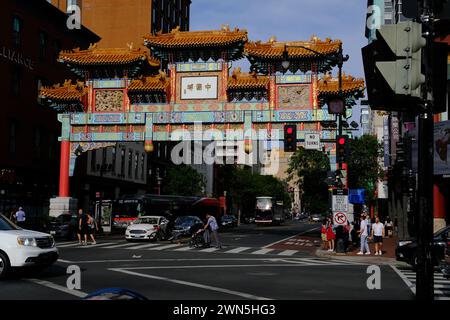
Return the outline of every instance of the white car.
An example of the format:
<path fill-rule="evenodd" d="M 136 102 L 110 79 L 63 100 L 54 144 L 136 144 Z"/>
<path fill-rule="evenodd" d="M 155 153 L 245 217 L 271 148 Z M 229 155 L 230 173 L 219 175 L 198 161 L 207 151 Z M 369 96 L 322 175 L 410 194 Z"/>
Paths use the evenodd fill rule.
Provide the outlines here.
<path fill-rule="evenodd" d="M 130 240 L 161 240 L 167 237 L 167 226 L 169 222 L 165 217 L 161 216 L 141 216 L 136 220 L 129 226 L 127 228 L 125 234 L 125 239 L 129 241 Z"/>
<path fill-rule="evenodd" d="M 51 235 L 39 232 L 21 229 L 14 224 L 5 217 L 0 214 L 0 279 L 4 277 L 9 272 L 11 268 L 32 266 L 47 267 L 53 264 L 58 259 L 59 255 L 54 239 Z"/>

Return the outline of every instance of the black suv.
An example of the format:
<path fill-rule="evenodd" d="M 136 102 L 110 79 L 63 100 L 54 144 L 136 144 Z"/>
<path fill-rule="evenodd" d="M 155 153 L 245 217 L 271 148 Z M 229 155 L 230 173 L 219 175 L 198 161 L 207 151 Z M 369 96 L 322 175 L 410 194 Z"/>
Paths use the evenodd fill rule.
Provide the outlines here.
<path fill-rule="evenodd" d="M 450 226 L 446 227 L 434 233 L 434 238 L 432 248 L 433 263 L 437 266 L 439 265 L 441 261 L 445 259 L 445 255 L 450 245 Z M 412 266 L 415 267 L 417 263 L 417 242 L 414 238 L 410 240 L 399 240 L 396 250 L 396 258 L 397 260 L 406 262 Z"/>

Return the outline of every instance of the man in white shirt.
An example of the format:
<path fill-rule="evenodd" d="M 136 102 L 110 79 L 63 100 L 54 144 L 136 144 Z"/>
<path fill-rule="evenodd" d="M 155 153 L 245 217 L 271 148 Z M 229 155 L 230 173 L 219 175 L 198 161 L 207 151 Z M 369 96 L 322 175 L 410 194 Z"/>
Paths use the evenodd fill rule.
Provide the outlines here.
<path fill-rule="evenodd" d="M 376 223 L 372 225 L 372 229 L 371 236 L 374 240 L 375 246 L 375 255 L 382 255 L 382 252 L 383 238 L 385 235 L 384 225 L 380 222 L 379 217 L 376 217 Z"/>
<path fill-rule="evenodd" d="M 215 218 L 215 217 L 208 213 L 207 215 L 206 213 L 207 222 L 204 228 L 205 232 L 207 232 L 208 227 L 214 238 L 216 245 L 217 248 L 221 248 L 221 246 L 218 234 L 218 226 L 217 221 Z"/>
<path fill-rule="evenodd" d="M 15 213 L 15 217 L 18 225 L 22 227 L 26 219 L 26 215 L 22 207 L 19 207 L 18 211 Z"/>
<path fill-rule="evenodd" d="M 359 255 L 364 255 L 362 254 L 370 255 L 370 249 L 367 241 L 368 235 L 368 226 L 365 213 L 361 216 L 360 229 L 359 231 L 360 235 L 361 243 L 360 252 L 356 253 Z"/>

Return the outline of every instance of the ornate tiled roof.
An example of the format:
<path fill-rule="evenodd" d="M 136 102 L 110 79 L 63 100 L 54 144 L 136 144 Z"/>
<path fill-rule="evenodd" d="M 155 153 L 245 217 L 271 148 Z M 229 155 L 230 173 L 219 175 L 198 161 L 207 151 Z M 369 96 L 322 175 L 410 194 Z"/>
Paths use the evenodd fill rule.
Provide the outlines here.
<path fill-rule="evenodd" d="M 260 59 L 283 60 L 285 50 L 287 51 L 289 59 L 304 59 L 319 58 L 323 55 L 332 55 L 338 53 L 339 49 L 342 44 L 340 40 L 333 41 L 328 38 L 324 41 L 322 41 L 318 38 L 313 36 L 310 41 L 280 42 L 276 41 L 275 37 L 272 37 L 267 43 L 255 42 L 249 42 L 244 46 L 244 55 Z M 312 52 L 316 50 L 319 54 Z M 303 47 L 309 48 L 307 49 L 301 47 Z"/>
<path fill-rule="evenodd" d="M 216 47 L 222 47 L 233 46 L 239 43 L 247 42 L 247 31 L 236 28 L 232 31 L 227 26 L 223 26 L 221 30 L 201 31 L 180 31 L 178 26 L 169 33 L 162 33 L 160 32 L 155 35 L 149 35 L 144 37 L 144 42 L 147 47 L 155 47 L 169 49 L 182 49 L 193 48 Z"/>
<path fill-rule="evenodd" d="M 148 61 L 148 64 L 152 67 L 159 67 L 160 61 L 149 56 L 146 52 L 139 49 L 133 49 L 131 45 L 127 48 L 97 48 L 96 45 L 92 45 L 86 50 L 75 49 L 61 52 L 58 60 L 68 64 L 73 64 L 81 66 L 108 65 L 126 65 L 141 61 Z"/>
<path fill-rule="evenodd" d="M 160 71 L 159 75 L 140 78 L 132 81 L 128 87 L 128 91 L 135 92 L 161 91 L 166 90 L 170 83 L 166 76 L 165 72 Z"/>
<path fill-rule="evenodd" d="M 232 75 L 228 81 L 228 89 L 236 90 L 255 89 L 261 89 L 266 88 L 269 82 L 269 77 L 262 75 L 257 75 L 256 72 L 248 73 L 241 73 L 241 69 L 239 68 L 234 69 Z"/>
<path fill-rule="evenodd" d="M 87 88 L 85 87 L 83 82 L 78 81 L 74 84 L 72 84 L 72 80 L 66 80 L 63 85 L 57 84 L 50 87 L 44 87 L 40 89 L 39 96 L 43 99 L 54 100 L 67 102 L 74 101 L 79 101 L 83 96 L 87 94 Z"/>
<path fill-rule="evenodd" d="M 343 74 L 342 79 L 342 91 L 344 95 L 353 94 L 359 92 L 363 92 L 365 88 L 365 83 L 363 79 L 357 79 L 349 75 Z M 330 75 L 328 73 L 325 77 L 320 80 L 318 86 L 320 95 L 337 95 L 339 92 L 339 82 L 338 78 L 334 78 Z"/>

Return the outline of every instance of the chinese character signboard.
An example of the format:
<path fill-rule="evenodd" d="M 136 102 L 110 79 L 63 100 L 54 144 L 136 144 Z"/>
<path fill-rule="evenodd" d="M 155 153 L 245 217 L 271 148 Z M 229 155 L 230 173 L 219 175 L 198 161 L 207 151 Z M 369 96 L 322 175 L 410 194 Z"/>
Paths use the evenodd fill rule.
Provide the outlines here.
<path fill-rule="evenodd" d="M 207 100 L 218 99 L 218 76 L 208 76 L 206 77 L 181 77 L 181 100 Z"/>

